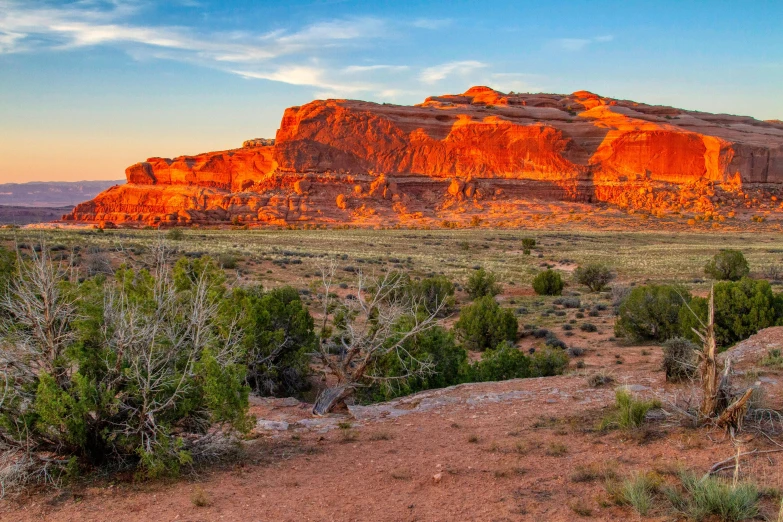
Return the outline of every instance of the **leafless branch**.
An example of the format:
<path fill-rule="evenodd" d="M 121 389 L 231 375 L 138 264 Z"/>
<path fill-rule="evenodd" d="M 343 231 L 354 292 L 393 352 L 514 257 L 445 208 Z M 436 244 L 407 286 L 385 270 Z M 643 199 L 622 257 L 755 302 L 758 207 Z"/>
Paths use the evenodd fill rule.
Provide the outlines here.
<path fill-rule="evenodd" d="M 420 301 L 411 297 L 404 287 L 404 282 L 395 273 L 387 272 L 376 278 L 369 278 L 360 272 L 358 276 L 355 295 L 337 299 L 332 291 L 335 266 L 333 262 L 322 271 L 322 325 L 318 356 L 336 381 L 335 387 L 341 393 L 328 392 L 318 399 L 313 413 L 320 414 L 328 412 L 354 392 L 364 381 L 400 380 L 415 375 L 425 375 L 434 371 L 431 360 L 417 358 L 404 347 L 410 339 L 435 326 L 437 317 L 445 305 L 445 300 L 437 303 L 433 310 L 427 310 Z M 391 353 L 395 354 L 404 372 L 400 376 L 386 377 L 371 375 L 369 371 L 373 364 L 382 357 Z"/>

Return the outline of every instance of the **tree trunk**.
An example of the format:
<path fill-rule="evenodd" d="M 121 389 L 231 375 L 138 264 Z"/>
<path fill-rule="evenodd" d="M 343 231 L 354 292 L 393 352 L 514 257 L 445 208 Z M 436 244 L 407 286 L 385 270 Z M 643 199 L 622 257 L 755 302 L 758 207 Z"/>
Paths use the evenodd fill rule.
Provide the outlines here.
<path fill-rule="evenodd" d="M 355 389 L 351 386 L 344 384 L 328 388 L 319 393 L 313 408 L 312 413 L 317 416 L 322 416 L 330 413 L 340 406 L 344 406 L 347 398 L 352 395 Z"/>
<path fill-rule="evenodd" d="M 712 289 L 709 296 L 708 319 L 708 323 L 704 334 L 702 337 L 704 348 L 701 354 L 702 362 L 702 370 L 701 374 L 702 380 L 703 396 L 700 411 L 702 420 L 706 420 L 713 417 L 717 414 L 719 406 L 719 390 L 718 373 L 719 375 L 718 363 L 716 359 L 716 342 L 714 332 L 714 293 Z"/>
<path fill-rule="evenodd" d="M 743 419 L 749 407 L 748 403 L 754 389 L 750 388 L 736 401 L 725 409 L 717 421 L 717 426 L 723 428 L 733 436 L 741 430 Z"/>

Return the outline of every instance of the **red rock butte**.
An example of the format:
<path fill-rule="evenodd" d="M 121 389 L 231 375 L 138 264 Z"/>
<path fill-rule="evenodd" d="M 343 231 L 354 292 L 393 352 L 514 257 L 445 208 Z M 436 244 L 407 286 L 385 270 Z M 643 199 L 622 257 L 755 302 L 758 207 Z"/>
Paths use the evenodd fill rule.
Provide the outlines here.
<path fill-rule="evenodd" d="M 349 100 L 319 100 L 285 110 L 276 138 L 247 140 L 241 148 L 171 159 L 151 158 L 126 168 L 127 184 L 112 187 L 62 218 L 67 221 L 133 225 L 216 224 L 234 223 L 283 225 L 294 223 L 387 225 L 425 223 L 433 220 L 501 216 L 509 223 L 535 203 L 558 201 L 611 205 L 630 211 L 669 212 L 714 212 L 761 199 L 775 201 L 783 192 L 783 122 L 761 121 L 748 117 L 704 113 L 606 98 L 581 90 L 570 95 L 502 93 L 487 87 L 473 87 L 463 94 L 431 97 L 414 107 Z"/>

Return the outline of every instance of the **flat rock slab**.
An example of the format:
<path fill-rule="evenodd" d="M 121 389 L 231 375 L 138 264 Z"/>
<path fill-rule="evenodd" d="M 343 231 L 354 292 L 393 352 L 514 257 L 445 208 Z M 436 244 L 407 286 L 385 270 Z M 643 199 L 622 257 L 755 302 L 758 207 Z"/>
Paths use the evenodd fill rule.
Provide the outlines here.
<path fill-rule="evenodd" d="M 285 431 L 289 429 L 289 423 L 285 421 L 277 421 L 271 420 L 259 419 L 256 423 L 256 430 L 273 431 Z"/>

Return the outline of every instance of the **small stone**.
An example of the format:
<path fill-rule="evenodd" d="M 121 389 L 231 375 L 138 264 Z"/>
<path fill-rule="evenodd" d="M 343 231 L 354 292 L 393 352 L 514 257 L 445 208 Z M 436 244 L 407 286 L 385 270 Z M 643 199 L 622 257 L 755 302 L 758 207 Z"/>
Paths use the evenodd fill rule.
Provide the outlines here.
<path fill-rule="evenodd" d="M 264 420 L 262 419 L 257 421 L 256 428 L 261 430 L 278 431 L 286 431 L 289 427 L 289 423 L 284 421 L 280 421 Z"/>
<path fill-rule="evenodd" d="M 442 473 L 439 472 L 434 475 L 433 476 L 433 482 L 436 483 L 436 484 L 441 482 L 442 478 Z"/>

